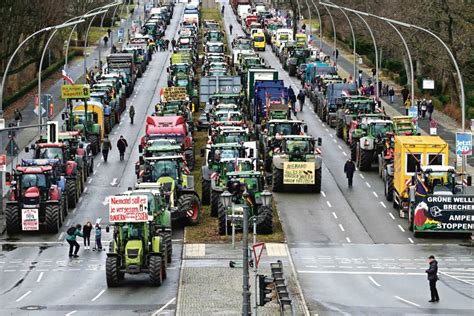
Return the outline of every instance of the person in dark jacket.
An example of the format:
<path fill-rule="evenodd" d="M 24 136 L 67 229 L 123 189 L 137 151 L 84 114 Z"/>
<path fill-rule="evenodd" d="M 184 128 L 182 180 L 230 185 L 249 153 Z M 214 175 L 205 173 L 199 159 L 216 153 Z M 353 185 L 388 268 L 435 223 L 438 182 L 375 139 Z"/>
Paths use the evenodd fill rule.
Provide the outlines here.
<path fill-rule="evenodd" d="M 124 154 L 128 145 L 128 144 L 125 138 L 121 135 L 118 141 L 117 140 L 117 145 L 116 145 L 119 151 L 120 155 L 120 161 L 123 161 L 124 159 Z"/>
<path fill-rule="evenodd" d="M 354 163 L 350 158 L 345 164 L 344 169 L 344 173 L 345 173 L 348 180 L 348 186 L 352 188 L 353 176 L 356 168 Z"/>
<path fill-rule="evenodd" d="M 93 227 L 91 222 L 89 220 L 84 227 L 82 231 L 83 235 L 85 250 L 90 249 L 90 239 L 91 231 Z"/>
<path fill-rule="evenodd" d="M 107 162 L 108 156 L 109 151 L 112 149 L 111 143 L 107 135 L 105 135 L 103 140 L 102 141 L 102 151 L 104 162 Z"/>
<path fill-rule="evenodd" d="M 432 255 L 428 257 L 429 267 L 425 272 L 427 273 L 427 278 L 429 281 L 431 296 L 431 300 L 428 301 L 430 302 L 437 302 L 440 300 L 436 286 L 436 283 L 438 279 L 437 274 L 438 268 L 438 264 L 433 255 Z"/>
<path fill-rule="evenodd" d="M 427 103 L 427 111 L 429 116 L 429 120 L 431 123 L 432 118 L 433 110 L 434 112 L 434 107 L 432 101 L 433 100 L 428 100 Z"/>
<path fill-rule="evenodd" d="M 303 90 L 300 90 L 298 95 L 297 98 L 299 102 L 300 108 L 300 112 L 304 111 L 303 110 L 305 99 L 305 94 Z"/>
<path fill-rule="evenodd" d="M 79 257 L 77 254 L 79 250 L 80 246 L 77 242 L 76 239 L 77 236 L 83 237 L 83 235 L 81 232 L 81 225 L 77 223 L 74 233 L 70 234 L 66 233 L 66 240 L 69 244 L 70 248 L 69 249 L 69 257 L 73 257 L 75 258 Z"/>
<path fill-rule="evenodd" d="M 409 91 L 405 86 L 401 91 L 403 103 L 404 105 L 407 100 L 409 96 Z"/>
<path fill-rule="evenodd" d="M 390 87 L 389 91 L 388 92 L 389 97 L 391 105 L 392 103 L 393 105 L 394 100 L 395 92 L 393 88 L 394 87 Z"/>
<path fill-rule="evenodd" d="M 290 85 L 290 88 L 288 90 L 288 95 L 292 110 L 294 116 L 296 117 L 296 96 L 294 91 L 292 87 Z"/>

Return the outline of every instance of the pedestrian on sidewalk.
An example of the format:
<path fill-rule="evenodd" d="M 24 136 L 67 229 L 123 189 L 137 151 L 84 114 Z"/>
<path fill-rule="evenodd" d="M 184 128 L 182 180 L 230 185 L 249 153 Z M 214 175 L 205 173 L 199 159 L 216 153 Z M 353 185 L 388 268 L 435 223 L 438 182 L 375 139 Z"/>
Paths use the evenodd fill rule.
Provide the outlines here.
<path fill-rule="evenodd" d="M 172 50 L 174 51 L 176 44 L 176 40 L 174 39 L 171 40 Z"/>
<path fill-rule="evenodd" d="M 129 113 L 130 119 L 131 124 L 133 125 L 135 113 L 135 110 L 133 105 L 131 105 L 129 109 Z"/>
<path fill-rule="evenodd" d="M 395 92 L 393 88 L 394 87 L 390 87 L 389 91 L 388 89 L 389 100 L 390 98 L 390 103 L 393 104 L 394 102 L 394 98 Z"/>
<path fill-rule="evenodd" d="M 83 235 L 85 250 L 90 249 L 90 238 L 91 232 L 93 227 L 90 221 L 88 221 L 85 226 L 84 226 L 82 231 Z"/>
<path fill-rule="evenodd" d="M 345 164 L 344 167 L 344 173 L 345 173 L 348 180 L 348 185 L 351 189 L 353 182 L 353 176 L 356 168 L 354 162 L 353 163 L 352 159 L 348 159 Z"/>
<path fill-rule="evenodd" d="M 439 297 L 438 292 L 436 287 L 436 283 L 438 280 L 437 274 L 438 270 L 438 263 L 433 255 L 430 255 L 428 259 L 429 267 L 425 272 L 427 273 L 427 278 L 429 281 L 430 290 L 431 294 L 431 300 L 428 301 L 430 302 L 439 302 Z"/>
<path fill-rule="evenodd" d="M 300 90 L 298 95 L 297 98 L 299 102 L 300 108 L 300 112 L 303 112 L 303 109 L 305 101 L 305 94 L 303 90 Z"/>
<path fill-rule="evenodd" d="M 429 118 L 430 123 L 432 119 L 433 110 L 434 112 L 434 108 L 431 98 L 429 101 L 428 99 L 427 106 L 427 110 Z"/>
<path fill-rule="evenodd" d="M 109 38 L 111 38 L 111 35 L 112 31 L 109 27 L 107 30 L 108 39 Z M 112 42 L 111 44 L 113 44 Z"/>
<path fill-rule="evenodd" d="M 378 89 L 379 97 L 383 95 L 383 88 L 382 90 L 383 85 L 382 80 L 379 80 L 378 83 Z"/>
<path fill-rule="evenodd" d="M 426 115 L 427 107 L 427 100 L 425 99 L 423 99 L 421 103 L 421 117 L 424 119 Z"/>
<path fill-rule="evenodd" d="M 107 47 L 108 40 L 108 36 L 106 34 L 103 39 L 104 42 L 104 46 Z"/>
<path fill-rule="evenodd" d="M 103 140 L 102 141 L 102 151 L 104 162 L 107 162 L 108 154 L 109 152 L 112 148 L 111 143 L 107 135 L 105 135 Z"/>
<path fill-rule="evenodd" d="M 411 99 L 409 94 L 408 97 L 405 101 L 404 104 L 406 112 L 406 115 L 409 115 L 409 110 L 412 104 L 411 103 Z"/>
<path fill-rule="evenodd" d="M 167 39 L 165 39 L 164 43 L 165 41 L 165 51 L 168 51 L 169 49 L 169 45 L 170 41 Z"/>
<path fill-rule="evenodd" d="M 232 34 L 233 28 L 232 23 L 229 27 L 229 30 L 231 36 Z"/>
<path fill-rule="evenodd" d="M 123 161 L 124 159 L 124 154 L 128 145 L 128 144 L 125 138 L 121 135 L 118 141 L 117 142 L 117 147 L 119 151 L 120 155 L 120 161 Z"/>
<path fill-rule="evenodd" d="M 409 91 L 405 85 L 401 91 L 402 98 L 403 102 L 404 105 L 406 101 L 407 100 L 409 95 Z"/>
<path fill-rule="evenodd" d="M 66 240 L 68 243 L 70 247 L 69 248 L 69 257 L 73 257 L 75 258 L 79 257 L 77 254 L 81 246 L 77 243 L 76 238 L 78 236 L 83 237 L 83 235 L 81 232 L 81 226 L 82 225 L 78 224 L 75 226 L 73 226 L 68 229 L 66 233 Z"/>
<path fill-rule="evenodd" d="M 101 227 L 99 223 L 97 223 L 95 227 L 95 234 L 96 248 L 95 246 L 94 250 L 97 249 L 97 251 L 101 251 L 102 250 L 101 235 Z"/>
<path fill-rule="evenodd" d="M 14 117 L 16 124 L 17 127 L 19 127 L 21 122 L 22 122 L 22 116 L 21 112 L 17 109 L 15 109 L 14 112 Z"/>

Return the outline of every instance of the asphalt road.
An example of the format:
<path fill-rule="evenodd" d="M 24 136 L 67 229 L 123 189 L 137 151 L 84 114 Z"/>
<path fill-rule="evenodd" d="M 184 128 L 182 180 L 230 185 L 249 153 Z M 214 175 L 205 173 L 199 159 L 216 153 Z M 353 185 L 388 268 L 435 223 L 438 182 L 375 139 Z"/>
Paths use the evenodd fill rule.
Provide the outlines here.
<path fill-rule="evenodd" d="M 311 314 L 319 313 L 326 314 L 356 313 L 369 314 L 430 313 L 436 312 L 462 314 L 471 311 L 474 305 L 473 294 L 474 265 L 472 259 L 472 249 L 459 245 L 467 241 L 460 239 L 447 239 L 444 235 L 427 238 L 414 238 L 408 230 L 406 221 L 401 219 L 384 197 L 382 181 L 376 172 L 356 172 L 353 189 L 348 189 L 343 167 L 350 153 L 347 145 L 335 136 L 335 131 L 324 124 L 314 113 L 310 104 L 306 102 L 304 111 L 296 116 L 308 124 L 310 134 L 323 139 L 322 153 L 323 159 L 323 182 L 321 194 L 274 194 L 291 254 L 297 270 L 300 283 Z M 442 303 L 428 306 L 429 290 L 424 271 L 427 267 L 426 258 L 430 254 L 442 257 L 439 270 L 450 269 L 458 274 L 447 274 L 439 284 Z M 291 85 L 296 92 L 301 88 L 299 80 L 288 76 L 268 45 L 267 50 L 259 54 L 265 59 L 266 63 L 279 71 L 279 78 L 285 80 L 286 86 Z M 393 260 L 407 259 L 418 264 L 409 266 L 409 275 L 402 268 L 384 267 L 383 274 L 377 265 L 357 265 L 358 258 L 368 263 L 370 258 L 378 263 Z M 232 23 L 234 36 L 244 35 L 230 7 L 226 7 L 225 14 L 226 29 Z M 342 266 L 329 263 L 324 265 L 307 262 L 308 258 L 312 259 L 341 258 L 353 263 Z M 347 60 L 345 64 L 340 61 L 339 66 L 351 72 L 352 66 Z M 454 263 L 462 260 L 463 265 L 458 267 Z"/>
<path fill-rule="evenodd" d="M 169 62 L 170 52 L 158 52 L 154 56 L 143 78 L 138 80 L 133 93 L 126 105 L 134 104 L 136 110 L 135 125 L 130 125 L 127 112 L 123 115 L 120 124 L 110 133 L 113 149 L 106 164 L 99 155 L 95 159 L 94 174 L 87 183 L 86 189 L 77 208 L 68 216 L 59 234 L 24 234 L 12 236 L 1 241 L 2 247 L 0 254 L 0 315 L 23 315 L 31 314 L 28 310 L 38 310 L 34 314 L 43 315 L 93 315 L 168 314 L 172 314 L 175 307 L 181 261 L 182 241 L 183 235 L 182 228 L 177 227 L 174 231 L 173 242 L 173 261 L 168 269 L 168 278 L 161 287 L 156 288 L 149 285 L 147 275 L 127 276 L 121 288 L 107 289 L 105 274 L 105 252 L 100 253 L 84 250 L 82 246 L 77 259 L 68 259 L 68 245 L 64 241 L 65 232 L 70 225 L 78 223 L 84 224 L 88 220 L 94 222 L 100 216 L 107 223 L 108 209 L 106 197 L 126 190 L 135 184 L 134 164 L 138 159 L 138 148 L 139 140 L 144 131 L 144 121 L 147 115 L 152 113 L 154 106 L 159 101 L 159 88 L 166 86 L 166 68 Z M 183 14 L 184 5 L 176 5 L 173 19 L 166 32 L 166 37 L 170 39 L 176 36 L 179 23 Z M 126 154 L 124 162 L 120 162 L 115 144 L 120 134 L 126 138 L 130 146 Z M 103 240 L 107 247 L 107 241 L 111 239 L 111 234 L 103 232 Z M 80 244 L 83 238 L 78 238 Z"/>

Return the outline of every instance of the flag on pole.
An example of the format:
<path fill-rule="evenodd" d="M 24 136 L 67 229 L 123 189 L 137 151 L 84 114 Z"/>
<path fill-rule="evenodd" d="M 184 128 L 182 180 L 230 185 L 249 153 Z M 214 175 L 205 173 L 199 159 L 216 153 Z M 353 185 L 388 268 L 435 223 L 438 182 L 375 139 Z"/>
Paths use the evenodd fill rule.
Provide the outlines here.
<path fill-rule="evenodd" d="M 75 82 L 73 80 L 63 68 L 62 72 L 63 80 L 64 80 L 70 84 L 74 84 Z"/>

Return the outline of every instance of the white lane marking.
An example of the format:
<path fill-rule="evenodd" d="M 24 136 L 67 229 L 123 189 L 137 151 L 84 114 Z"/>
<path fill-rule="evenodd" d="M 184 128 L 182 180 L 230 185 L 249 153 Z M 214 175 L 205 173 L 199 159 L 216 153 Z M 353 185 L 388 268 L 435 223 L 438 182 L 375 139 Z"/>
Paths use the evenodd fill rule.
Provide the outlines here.
<path fill-rule="evenodd" d="M 346 152 L 343 151 L 342 154 L 345 156 L 347 156 Z"/>
<path fill-rule="evenodd" d="M 58 235 L 58 240 L 62 240 L 64 236 L 64 232 L 61 232 L 59 236 Z"/>
<path fill-rule="evenodd" d="M 119 124 L 120 127 L 123 123 L 123 122 L 122 120 Z"/>
<path fill-rule="evenodd" d="M 322 197 L 326 197 L 326 195 L 324 191 L 321 191 L 321 194 L 324 196 Z"/>
<path fill-rule="evenodd" d="M 331 203 L 328 201 L 326 201 L 327 205 L 330 207 L 332 207 Z"/>
<path fill-rule="evenodd" d="M 334 212 L 332 212 L 333 217 L 336 219 L 338 219 L 337 214 Z"/>
<path fill-rule="evenodd" d="M 337 140 L 332 137 L 335 137 L 331 134 L 330 133 L 330 137 L 334 139 L 333 140 L 336 144 L 337 142 Z"/>
<path fill-rule="evenodd" d="M 374 280 L 373 277 L 369 276 L 368 275 L 369 280 L 378 287 L 381 287 L 381 285 Z"/>
<path fill-rule="evenodd" d="M 390 212 L 388 213 L 390 217 L 394 220 L 395 220 L 395 219 L 394 215 Z"/>
<path fill-rule="evenodd" d="M 88 181 L 89 185 L 91 183 L 93 179 L 91 177 Z"/>
<path fill-rule="evenodd" d="M 372 192 L 375 197 L 378 198 L 378 194 L 374 191 Z"/>
<path fill-rule="evenodd" d="M 30 290 L 23 295 L 17 299 L 16 298 L 16 302 L 18 302 L 22 300 L 31 293 L 31 290 Z"/>
<path fill-rule="evenodd" d="M 346 237 L 346 241 L 349 243 L 351 243 L 351 241 L 349 237 Z"/>
<path fill-rule="evenodd" d="M 298 273 L 307 274 L 343 274 L 364 275 L 404 275 L 421 276 L 425 276 L 426 274 L 427 273 L 411 272 L 394 272 L 372 271 L 351 271 L 329 270 L 325 271 L 319 270 L 321 271 L 307 270 L 299 270 Z"/>
<path fill-rule="evenodd" d="M 109 202 L 109 198 L 107 197 L 105 197 L 103 201 L 102 202 L 102 203 L 104 206 L 108 204 Z"/>
<path fill-rule="evenodd" d="M 380 204 L 385 208 L 387 208 L 384 202 L 380 201 Z"/>
<path fill-rule="evenodd" d="M 94 176 L 97 172 L 98 171 L 94 170 L 93 174 Z"/>
<path fill-rule="evenodd" d="M 87 187 L 85 188 L 84 189 L 84 193 L 86 193 L 88 189 Z"/>
<path fill-rule="evenodd" d="M 97 165 L 97 167 L 100 167 L 101 163 L 99 162 Z"/>
<path fill-rule="evenodd" d="M 409 237 L 408 239 L 410 242 L 410 243 L 414 244 L 414 243 L 413 239 Z"/>
<path fill-rule="evenodd" d="M 114 135 L 118 134 L 117 133 L 117 131 L 114 131 Z"/>
<path fill-rule="evenodd" d="M 366 183 L 367 187 L 371 188 L 371 186 L 367 181 Z"/>
<path fill-rule="evenodd" d="M 363 179 L 365 179 L 363 175 L 364 174 L 359 173 L 359 176 Z"/>
<path fill-rule="evenodd" d="M 345 230 L 342 224 L 339 224 L 339 228 L 342 229 L 340 230 L 344 232 Z"/>
<path fill-rule="evenodd" d="M 78 311 L 76 310 L 70 312 L 66 314 L 65 315 L 65 316 L 69 316 L 72 315 Z"/>
<path fill-rule="evenodd" d="M 117 184 L 117 178 L 113 178 L 112 182 L 110 183 L 113 187 L 114 186 Z"/>
<path fill-rule="evenodd" d="M 342 146 L 340 145 L 338 145 L 338 147 L 341 151 L 342 150 Z"/>
<path fill-rule="evenodd" d="M 71 211 L 74 213 L 76 212 L 77 208 L 75 208 Z"/>
<path fill-rule="evenodd" d="M 452 278 L 464 283 L 471 285 L 473 285 L 473 284 L 467 281 L 456 277 L 451 275 L 444 272 L 439 271 L 439 273 Z"/>
<path fill-rule="evenodd" d="M 402 298 L 398 296 L 395 296 L 395 298 L 397 298 L 399 300 L 411 305 L 418 307 L 419 307 L 421 306 L 417 304 Z"/>
<path fill-rule="evenodd" d="M 405 229 L 400 225 L 398 225 L 399 229 L 403 232 L 405 232 Z"/>
<path fill-rule="evenodd" d="M 332 142 L 337 143 L 337 140 L 335 139 L 332 140 L 334 141 Z"/>
<path fill-rule="evenodd" d="M 328 132 L 329 132 L 329 129 L 328 128 L 324 129 Z"/>
<path fill-rule="evenodd" d="M 38 277 L 36 281 L 38 284 L 40 282 L 44 274 L 44 272 L 41 272 Z"/>
<path fill-rule="evenodd" d="M 66 226 L 69 226 L 71 222 L 71 219 L 68 219 L 66 222 Z"/>
<path fill-rule="evenodd" d="M 322 123 L 322 127 L 325 127 L 325 125 L 326 124 Z"/>
<path fill-rule="evenodd" d="M 105 291 L 105 289 L 104 289 L 96 295 L 91 301 L 92 302 L 96 301 Z"/>
<path fill-rule="evenodd" d="M 175 301 L 176 297 L 174 297 L 163 306 L 155 312 L 152 315 L 152 316 L 156 316 L 167 307 Z"/>

